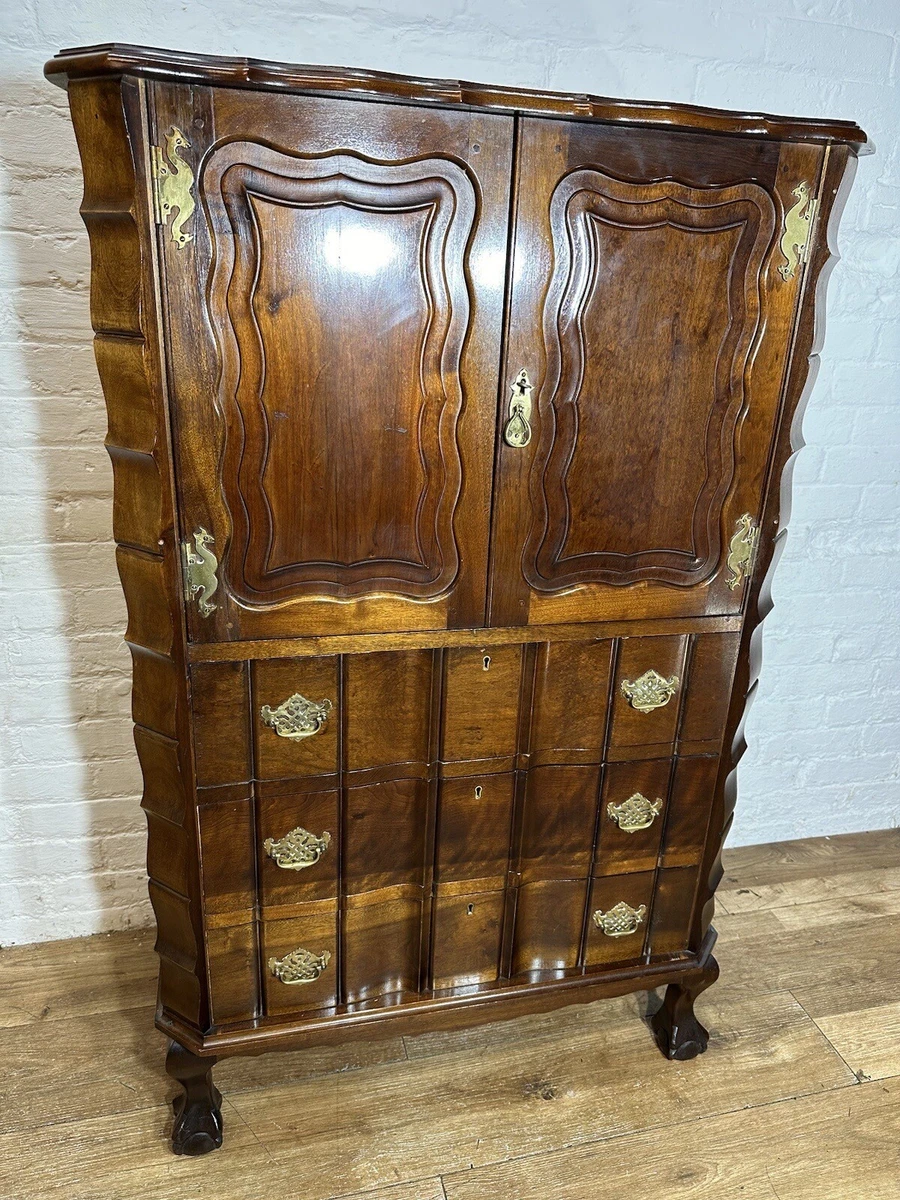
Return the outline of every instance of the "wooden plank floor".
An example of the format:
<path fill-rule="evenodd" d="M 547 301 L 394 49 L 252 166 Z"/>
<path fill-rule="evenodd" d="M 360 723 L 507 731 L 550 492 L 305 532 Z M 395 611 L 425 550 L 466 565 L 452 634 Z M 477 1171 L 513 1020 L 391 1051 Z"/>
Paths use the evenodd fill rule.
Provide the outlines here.
<path fill-rule="evenodd" d="M 330 1200 L 333 1196 L 372 1200 L 672 1200 L 897 1200 L 900 1195 L 900 830 L 741 849 L 728 854 L 717 919 L 722 977 L 697 1005 L 712 1034 L 708 1054 L 690 1063 L 668 1063 L 659 1055 L 643 1022 L 646 996 L 627 997 L 468 1031 L 224 1062 L 216 1068 L 226 1126 L 225 1148 L 202 1160 L 178 1159 L 168 1149 L 172 1087 L 163 1072 L 164 1042 L 152 1027 L 156 967 L 149 930 L 0 950 L 0 1196 L 16 1200 Z"/>

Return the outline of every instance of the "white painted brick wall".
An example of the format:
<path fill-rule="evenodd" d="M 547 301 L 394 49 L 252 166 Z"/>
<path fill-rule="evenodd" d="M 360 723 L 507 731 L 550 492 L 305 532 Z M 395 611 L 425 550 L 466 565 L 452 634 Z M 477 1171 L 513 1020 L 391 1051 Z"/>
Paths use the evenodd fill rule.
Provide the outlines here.
<path fill-rule="evenodd" d="M 186 0 L 126 1 L 21 0 L 0 14 L 0 381 L 0 585 L 3 589 L 0 760 L 0 943 L 56 938 L 148 922 L 139 785 L 128 717 L 129 660 L 120 638 L 125 621 L 110 541 L 110 470 L 103 451 L 104 411 L 89 344 L 87 240 L 77 214 L 82 184 L 64 94 L 41 79 L 42 62 L 60 47 L 115 40 L 569 90 L 854 119 L 873 136 L 880 154 L 862 161 L 841 232 L 842 262 L 832 282 L 824 363 L 804 428 L 809 445 L 798 461 L 791 533 L 775 587 L 777 608 L 767 624 L 764 673 L 748 729 L 750 748 L 742 769 L 736 843 L 891 826 L 900 821 L 900 695 L 898 465 L 900 458 L 900 115 L 897 0 L 641 0 L 637 3 L 519 0 L 504 5 L 452 0 L 428 7 L 415 0 L 354 5 L 346 0 Z"/>

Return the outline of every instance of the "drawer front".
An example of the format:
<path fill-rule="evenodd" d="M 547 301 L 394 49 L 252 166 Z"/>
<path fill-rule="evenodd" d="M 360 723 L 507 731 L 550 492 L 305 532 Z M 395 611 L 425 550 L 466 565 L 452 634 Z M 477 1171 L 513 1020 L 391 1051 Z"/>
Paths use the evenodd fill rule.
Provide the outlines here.
<path fill-rule="evenodd" d="M 259 784 L 257 792 L 257 801 L 260 836 L 258 861 L 260 900 L 264 909 L 330 899 L 336 902 L 338 895 L 339 823 L 339 792 L 334 787 L 324 791 L 302 791 L 295 786 L 279 784 Z"/>
<path fill-rule="evenodd" d="M 284 919 L 264 921 L 262 927 L 262 950 L 265 1012 L 269 1014 L 304 1012 L 333 1007 L 337 1003 L 339 980 L 337 949 L 338 914 L 332 902 L 311 903 L 302 915 Z"/>
<path fill-rule="evenodd" d="M 589 875 L 593 845 L 601 768 L 588 766 L 549 766 L 535 768 L 528 772 L 522 824 L 520 871 L 523 883 L 550 878 L 569 879 Z"/>
<path fill-rule="evenodd" d="M 437 828 L 436 879 L 439 886 L 450 883 L 466 882 L 474 885 L 477 880 L 482 888 L 502 888 L 506 885 L 511 839 L 511 827 L 516 781 L 516 774 L 508 772 L 442 780 L 440 784 Z"/>
<path fill-rule="evenodd" d="M 595 878 L 591 888 L 585 954 L 585 964 L 590 967 L 635 962 L 642 958 L 649 931 L 656 872 L 649 871 L 626 875 Z"/>
<path fill-rule="evenodd" d="M 455 893 L 455 889 L 438 886 L 434 906 L 432 956 L 433 987 L 437 990 L 468 987 L 494 982 L 499 975 L 505 899 L 505 892 L 501 890 Z"/>
<path fill-rule="evenodd" d="M 484 763 L 485 769 L 501 770 L 512 765 L 516 753 L 519 716 L 519 701 L 522 688 L 522 646 L 504 645 L 475 650 L 454 648 L 446 652 L 443 713 L 441 736 L 441 758 L 448 762 L 467 761 Z"/>
<path fill-rule="evenodd" d="M 671 759 L 652 759 L 641 762 L 609 764 L 606 769 L 600 808 L 597 852 L 594 869 L 596 875 L 624 874 L 655 869 L 667 818 L 667 806 L 672 763 Z"/>
<path fill-rule="evenodd" d="M 673 751 L 682 696 L 685 689 L 685 659 L 689 638 L 683 637 L 628 638 L 621 641 L 612 699 L 612 718 L 607 759 L 618 760 L 669 756 Z"/>
<path fill-rule="evenodd" d="M 719 767 L 718 759 L 737 647 L 736 634 L 675 635 L 479 648 L 432 649 L 275 660 L 245 664 L 202 663 L 193 676 L 202 878 L 214 1022 L 245 1021 L 260 1013 L 297 1013 L 484 986 L 509 978 L 544 976 L 685 953 Z M 298 950 L 329 959 L 315 979 L 286 983 L 267 967 Z M 645 912 L 639 932 L 605 935 L 592 916 L 622 903 Z M 322 706 L 317 717 L 289 703 L 295 697 Z"/>
<path fill-rule="evenodd" d="M 530 743 L 530 761 L 532 765 L 567 763 L 600 763 L 603 758 L 607 721 L 607 711 L 613 643 L 610 639 L 586 642 L 545 643 L 537 647 L 534 677 L 534 688 Z"/>

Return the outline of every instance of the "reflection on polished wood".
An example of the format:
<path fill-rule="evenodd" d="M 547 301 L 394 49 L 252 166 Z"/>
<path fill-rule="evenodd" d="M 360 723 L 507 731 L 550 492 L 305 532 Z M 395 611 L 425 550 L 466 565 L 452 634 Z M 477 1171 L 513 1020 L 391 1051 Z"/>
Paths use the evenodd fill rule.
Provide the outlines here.
<path fill-rule="evenodd" d="M 894 950 L 900 931 L 900 830 L 739 849 L 726 853 L 720 922 L 721 981 L 698 1000 L 698 1015 L 711 1034 L 711 1053 L 690 1062 L 665 1062 L 642 1026 L 648 999 L 639 995 L 468 1030 L 296 1049 L 282 1054 L 221 1060 L 214 1069 L 223 1098 L 226 1152 L 198 1163 L 170 1158 L 165 1141 L 173 1116 L 170 1100 L 182 1088 L 162 1074 L 163 1043 L 146 1035 L 156 1001 L 154 934 L 144 930 L 0 950 L 0 1044 L 6 1069 L 6 1099 L 0 1136 L 0 1194 L 39 1200 L 145 1200 L 201 1192 L 224 1200 L 293 1195 L 301 1176 L 309 1195 L 372 1200 L 539 1200 L 564 1195 L 577 1200 L 619 1200 L 623 1175 L 640 1195 L 725 1195 L 837 1200 L 894 1200 L 900 1181 L 894 1146 L 900 1086 L 900 961 Z"/>
<path fill-rule="evenodd" d="M 745 701 L 756 680 L 784 475 L 808 375 L 830 215 L 840 209 L 864 135 L 853 124 L 746 115 L 107 46 L 64 52 L 46 70 L 67 89 L 85 177 L 84 217 L 92 245 L 91 311 L 115 477 L 114 524 L 133 662 L 135 739 L 144 776 L 150 884 L 160 960 L 158 1026 L 172 1041 L 168 1069 L 180 1087 L 172 1148 L 191 1157 L 221 1144 L 223 1114 L 212 1059 L 270 1048 L 424 1037 L 595 999 L 666 988 L 652 1027 L 662 1053 L 679 1063 L 707 1048 L 694 1002 L 715 979 L 713 899 L 732 808 Z M 306 1119 L 276 1104 L 272 1122 L 290 1139 Z M 569 1141 L 597 1130 L 599 1107 Z M 810 207 L 793 207 L 802 183 Z"/>

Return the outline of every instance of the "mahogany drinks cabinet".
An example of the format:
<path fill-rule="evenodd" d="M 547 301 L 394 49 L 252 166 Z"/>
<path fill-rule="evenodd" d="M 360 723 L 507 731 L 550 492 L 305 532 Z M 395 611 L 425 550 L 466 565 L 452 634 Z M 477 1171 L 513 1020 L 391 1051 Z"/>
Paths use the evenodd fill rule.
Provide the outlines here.
<path fill-rule="evenodd" d="M 133 713 L 149 834 L 148 865 L 160 963 L 157 1026 L 172 1039 L 167 1069 L 180 1083 L 173 1148 L 194 1155 L 220 1146 L 223 1126 L 211 1069 L 218 1056 L 472 1024 L 638 990 L 666 989 L 650 1025 L 665 1056 L 690 1059 L 708 1043 L 693 1002 L 715 979 L 713 897 L 734 802 L 743 717 L 759 668 L 759 631 L 787 509 L 786 478 L 817 343 L 818 299 L 838 211 L 866 136 L 854 125 L 105 45 L 60 53 L 45 71 L 67 90 L 86 181 L 82 209 L 92 251 L 91 313 L 115 478 L 114 529 L 134 670 Z"/>

